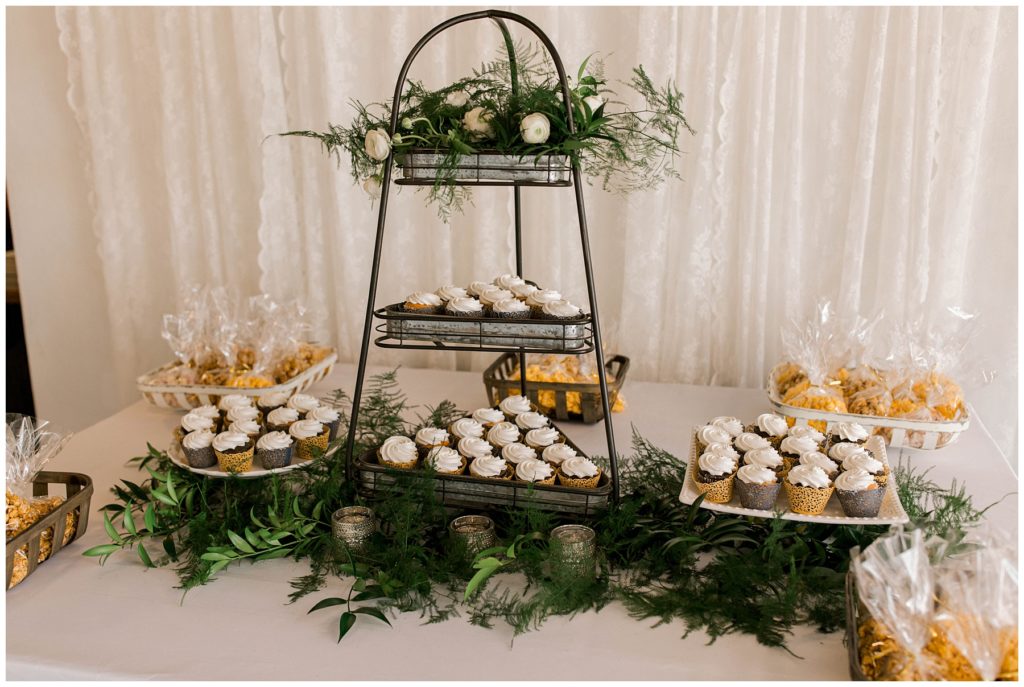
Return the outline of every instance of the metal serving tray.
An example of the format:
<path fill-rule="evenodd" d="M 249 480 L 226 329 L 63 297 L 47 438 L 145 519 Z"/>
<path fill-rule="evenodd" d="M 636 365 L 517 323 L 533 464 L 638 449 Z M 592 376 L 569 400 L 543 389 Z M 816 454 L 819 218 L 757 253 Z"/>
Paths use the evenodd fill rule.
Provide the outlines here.
<path fill-rule="evenodd" d="M 564 321 L 530 320 L 509 321 L 491 317 L 460 317 L 444 314 L 422 314 L 406 312 L 400 304 L 393 304 L 375 311 L 375 316 L 386 321 L 376 329 L 384 334 L 375 341 L 385 347 L 407 347 L 406 341 L 424 341 L 441 348 L 449 347 L 484 350 L 518 350 L 522 348 L 542 352 L 560 352 L 583 353 L 594 350 L 590 315 L 584 315 L 577 319 Z"/>

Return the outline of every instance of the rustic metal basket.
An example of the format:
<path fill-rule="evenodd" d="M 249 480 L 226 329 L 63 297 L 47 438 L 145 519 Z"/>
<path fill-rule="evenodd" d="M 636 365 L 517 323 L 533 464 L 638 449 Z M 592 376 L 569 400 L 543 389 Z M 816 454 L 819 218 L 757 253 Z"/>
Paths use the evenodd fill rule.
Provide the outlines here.
<path fill-rule="evenodd" d="M 555 408 L 542 407 L 540 411 L 560 421 L 580 421 L 586 424 L 593 424 L 603 420 L 604 414 L 599 383 L 544 382 L 527 380 L 526 394 L 534 405 L 540 405 L 538 400 L 540 391 L 554 392 Z M 491 404 L 496 405 L 506 396 L 521 394 L 521 380 L 512 378 L 519 366 L 517 354 L 506 353 L 493 362 L 482 374 L 488 399 Z M 629 370 L 630 360 L 627 356 L 615 355 L 606 362 L 609 397 L 609 407 L 613 407 Z M 567 398 L 569 393 L 579 394 L 582 413 L 569 412 Z"/>
<path fill-rule="evenodd" d="M 156 383 L 152 381 L 156 375 L 179 364 L 175 362 L 168 363 L 139 377 L 137 381 L 137 387 L 146 401 L 158 407 L 186 410 L 209 404 L 216 404 L 222 395 L 233 394 L 256 397 L 275 392 L 299 393 L 329 375 L 337 359 L 337 353 L 333 351 L 325 358 L 284 383 L 262 388 L 220 386 L 216 385 L 170 385 Z"/>
<path fill-rule="evenodd" d="M 447 183 L 471 184 L 475 182 L 506 181 L 517 182 L 521 185 L 537 184 L 542 185 L 567 186 L 571 183 L 569 176 L 571 169 L 569 158 L 565 155 L 534 155 L 518 156 L 499 153 L 495 150 L 485 150 L 461 156 L 453 169 L 449 171 L 443 169 L 446 152 L 423 148 L 413 148 L 403 153 L 401 162 L 403 178 L 395 183 L 410 185 L 425 182 L 432 185 L 440 176 Z"/>
<path fill-rule="evenodd" d="M 65 484 L 66 496 L 65 501 L 53 511 L 42 518 L 26 530 L 7 542 L 6 553 L 6 588 L 10 590 L 16 555 L 17 550 L 27 545 L 27 571 L 25 576 L 19 583 L 31 575 L 40 564 L 39 558 L 42 536 L 46 530 L 52 529 L 51 548 L 47 561 L 58 553 L 63 547 L 79 538 L 86 531 L 93 488 L 92 479 L 85 474 L 75 473 L 41 471 L 36 477 L 33 483 L 33 495 L 37 497 L 49 495 L 50 485 Z M 77 511 L 73 532 L 65 543 L 65 525 L 68 515 Z"/>

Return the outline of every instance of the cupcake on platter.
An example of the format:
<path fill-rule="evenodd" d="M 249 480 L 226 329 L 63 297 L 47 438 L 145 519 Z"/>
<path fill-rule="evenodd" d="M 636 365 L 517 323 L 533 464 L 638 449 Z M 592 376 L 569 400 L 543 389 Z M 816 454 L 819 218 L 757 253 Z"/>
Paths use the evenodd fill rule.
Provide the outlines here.
<path fill-rule="evenodd" d="M 790 427 L 786 434 L 787 437 L 805 437 L 809 438 L 819 445 L 825 441 L 825 435 L 823 434 L 815 428 L 808 425 L 795 425 Z"/>
<path fill-rule="evenodd" d="M 782 473 L 785 469 L 784 461 L 776 449 L 770 446 L 749 451 L 743 456 L 743 461 L 744 465 L 756 466 L 771 470 L 778 475 Z"/>
<path fill-rule="evenodd" d="M 445 445 L 439 445 L 430 449 L 426 455 L 424 462 L 426 466 L 441 474 L 456 475 L 460 475 L 464 473 L 467 464 L 467 460 L 455 450 Z"/>
<path fill-rule="evenodd" d="M 864 445 L 870 436 L 870 432 L 862 425 L 858 423 L 853 423 L 841 422 L 835 424 L 831 430 L 829 438 L 831 444 L 843 442 L 860 445 Z"/>
<path fill-rule="evenodd" d="M 551 427 L 546 427 L 538 429 L 531 430 L 526 433 L 524 443 L 528 446 L 537 450 L 542 451 L 553 444 L 560 443 L 564 443 L 565 440 L 558 431 Z"/>
<path fill-rule="evenodd" d="M 258 397 L 257 403 L 257 407 L 265 416 L 275 409 L 285 406 L 289 398 L 289 393 L 285 391 L 275 391 Z"/>
<path fill-rule="evenodd" d="M 421 314 L 437 314 L 441 312 L 443 305 L 442 299 L 437 294 L 430 292 L 418 291 L 407 296 L 403 304 L 403 310 L 408 313 Z"/>
<path fill-rule="evenodd" d="M 820 468 L 827 474 L 830 479 L 834 480 L 838 474 L 840 465 L 831 459 L 825 454 L 819 451 L 815 451 L 802 454 L 799 459 L 799 464 L 816 466 Z"/>
<path fill-rule="evenodd" d="M 513 469 L 506 462 L 503 458 L 492 455 L 484 455 L 471 461 L 469 467 L 469 474 L 475 477 L 491 479 L 510 480 L 513 475 Z"/>
<path fill-rule="evenodd" d="M 212 420 L 216 423 L 220 421 L 220 413 L 216 406 L 207 404 L 196 407 L 189 411 L 189 413 L 193 413 L 199 415 L 210 418 Z"/>
<path fill-rule="evenodd" d="M 542 459 L 547 462 L 556 467 L 560 466 L 566 459 L 577 457 L 577 452 L 571 447 L 563 443 L 558 444 L 552 444 L 543 449 L 542 454 Z"/>
<path fill-rule="evenodd" d="M 835 480 L 835 488 L 844 513 L 849 517 L 877 517 L 887 487 L 883 484 L 879 484 L 873 475 L 862 469 L 854 467 L 841 473 Z"/>
<path fill-rule="evenodd" d="M 175 430 L 175 435 L 178 441 L 182 441 L 187 434 L 198 431 L 202 431 L 213 432 L 216 428 L 216 421 L 206 416 L 198 414 L 194 412 L 189 412 L 181 418 L 179 425 Z"/>
<path fill-rule="evenodd" d="M 738 469 L 734 487 L 739 497 L 742 507 L 761 510 L 773 510 L 777 499 L 778 494 L 782 487 L 778 473 L 772 469 L 756 464 L 746 464 Z"/>
<path fill-rule="evenodd" d="M 555 320 L 574 320 L 581 317 L 581 309 L 567 300 L 558 300 L 543 304 L 541 308 L 540 315 L 542 319 Z"/>
<path fill-rule="evenodd" d="M 381 447 L 377 451 L 377 459 L 381 465 L 391 468 L 405 470 L 411 470 L 415 468 L 420 460 L 415 443 L 408 437 L 400 435 L 394 435 L 385 440 Z"/>
<path fill-rule="evenodd" d="M 707 424 L 696 431 L 697 451 L 698 455 L 706 451 L 708 446 L 712 444 L 724 444 L 728 445 L 732 443 L 732 438 L 726 430 L 719 426 L 711 424 Z"/>
<path fill-rule="evenodd" d="M 493 315 L 493 308 L 496 303 L 503 300 L 514 300 L 512 293 L 509 290 L 493 287 L 480 293 L 478 297 L 484 309 L 485 314 L 489 315 Z"/>
<path fill-rule="evenodd" d="M 496 408 L 491 408 L 481 408 L 474 410 L 470 417 L 480 423 L 485 429 L 489 429 L 499 423 L 505 421 L 505 414 L 500 410 Z"/>
<path fill-rule="evenodd" d="M 518 415 L 537 410 L 531 403 L 528 397 L 521 395 L 512 395 L 503 399 L 499 404 L 499 408 L 504 414 L 507 420 L 514 421 Z"/>
<path fill-rule="evenodd" d="M 478 299 L 471 297 L 460 298 L 456 297 L 447 302 L 443 311 L 449 315 L 461 317 L 482 317 L 484 313 L 483 307 Z"/>
<path fill-rule="evenodd" d="M 541 460 L 531 460 L 527 459 L 520 462 L 516 467 L 515 472 L 515 476 L 518 481 L 542 485 L 550 485 L 554 484 L 556 477 L 553 468 L 547 463 Z"/>
<path fill-rule="evenodd" d="M 516 442 L 507 445 L 501 449 L 501 457 L 510 464 L 514 466 L 525 460 L 537 460 L 537 451 L 520 442 Z"/>
<path fill-rule="evenodd" d="M 235 432 L 239 432 L 244 434 L 254 441 L 256 441 L 262 433 L 262 428 L 260 424 L 254 420 L 244 419 L 232 422 L 228 427 L 228 431 Z"/>
<path fill-rule="evenodd" d="M 456 298 L 464 298 L 468 297 L 468 293 L 464 288 L 456 286 L 448 285 L 438 289 L 435 293 L 441 300 L 445 304 Z"/>
<path fill-rule="evenodd" d="M 550 422 L 546 416 L 538 412 L 530 411 L 531 412 L 522 413 L 515 416 L 515 423 L 521 430 L 526 431 L 543 428 L 549 426 Z"/>
<path fill-rule="evenodd" d="M 457 420 L 449 425 L 448 431 L 457 441 L 462 439 L 471 437 L 476 438 L 483 438 L 485 429 L 482 424 L 473 418 L 465 417 Z"/>
<path fill-rule="evenodd" d="M 306 419 L 313 419 L 327 426 L 329 430 L 329 435 L 328 442 L 332 441 L 336 438 L 340 423 L 341 414 L 335 407 L 320 405 L 306 413 Z"/>
<path fill-rule="evenodd" d="M 540 289 L 531 293 L 527 297 L 525 302 L 531 309 L 534 315 L 540 317 L 543 306 L 547 303 L 562 300 L 562 296 L 558 291 L 552 290 L 546 290 Z"/>
<path fill-rule="evenodd" d="M 592 489 L 597 487 L 601 477 L 602 471 L 596 464 L 584 457 L 576 455 L 567 457 L 558 465 L 555 472 L 559 484 L 566 487 Z"/>
<path fill-rule="evenodd" d="M 481 438 L 473 437 L 468 437 L 463 439 L 459 440 L 457 447 L 459 453 L 470 461 L 474 461 L 479 458 L 490 457 L 494 455 L 494 450 L 490 443 Z"/>
<path fill-rule="evenodd" d="M 295 443 L 294 438 L 284 431 L 273 431 L 265 434 L 256 441 L 256 456 L 263 468 L 269 470 L 281 468 L 290 464 Z"/>
<path fill-rule="evenodd" d="M 719 416 L 712 419 L 708 424 L 720 427 L 729 433 L 730 437 L 735 438 L 744 431 L 742 422 L 737 418 L 729 416 Z"/>
<path fill-rule="evenodd" d="M 197 430 L 187 434 L 181 439 L 181 444 L 185 458 L 189 465 L 194 468 L 208 468 L 216 464 L 217 460 L 213 447 L 214 433 L 208 430 Z"/>
<path fill-rule="evenodd" d="M 809 515 L 820 515 L 825 508 L 834 490 L 834 486 L 825 471 L 814 465 L 794 465 L 785 479 L 784 484 L 791 511 L 798 514 Z"/>
<path fill-rule="evenodd" d="M 326 452 L 328 447 L 330 430 L 327 426 L 316 420 L 307 418 L 296 421 L 289 426 L 288 432 L 297 442 L 295 449 L 295 454 L 299 461 L 303 461 L 311 459 Z M 319 450 L 319 455 L 314 451 Z"/>
<path fill-rule="evenodd" d="M 286 406 L 295 410 L 303 417 L 310 411 L 317 407 L 321 404 L 318 399 L 308 394 L 297 393 L 290 397 Z"/>
<path fill-rule="evenodd" d="M 724 504 L 731 501 L 737 463 L 723 454 L 704 452 L 698 458 L 696 468 L 693 473 L 693 480 L 700 494 L 704 494 L 705 500 L 712 503 Z"/>
<path fill-rule="evenodd" d="M 869 455 L 866 448 L 862 445 L 850 442 L 839 442 L 831 445 L 828 451 L 829 457 L 841 463 L 851 456 L 860 454 Z"/>
<path fill-rule="evenodd" d="M 523 283 L 514 285 L 507 287 L 513 294 L 515 298 L 525 303 L 529 296 L 539 290 L 537 286 L 524 282 Z"/>
<path fill-rule="evenodd" d="M 289 427 L 295 422 L 299 420 L 299 411 L 290 407 L 285 406 L 274 409 L 266 415 L 267 431 L 288 431 Z"/>
<path fill-rule="evenodd" d="M 770 447 L 770 442 L 765 438 L 750 432 L 743 432 L 732 441 L 733 445 L 740 454 L 744 455 L 750 451 Z"/>
<path fill-rule="evenodd" d="M 809 437 L 802 437 L 786 436 L 782 441 L 780 445 L 780 453 L 783 459 L 786 471 L 790 469 L 798 463 L 800 456 L 806 453 L 815 452 L 819 450 L 819 444 Z"/>
<path fill-rule="evenodd" d="M 521 276 L 509 274 L 504 274 L 497 277 L 493 280 L 492 284 L 502 289 L 510 289 L 515 285 L 524 284 L 525 280 Z"/>
<path fill-rule="evenodd" d="M 262 414 L 255 406 L 239 406 L 230 409 L 227 413 L 225 421 L 229 424 L 240 421 L 250 421 L 258 424 L 262 424 L 263 418 Z"/>
<path fill-rule="evenodd" d="M 487 440 L 494 446 L 499 449 L 509 444 L 518 442 L 520 438 L 520 432 L 516 425 L 506 421 L 494 425 L 487 433 Z"/>
<path fill-rule="evenodd" d="M 432 449 L 437 448 L 449 447 L 451 442 L 449 433 L 443 429 L 432 427 L 424 427 L 417 432 L 414 441 L 421 456 L 426 456 Z"/>
<path fill-rule="evenodd" d="M 494 288 L 494 284 L 488 282 L 478 281 L 473 281 L 467 286 L 466 291 L 468 296 L 476 298 L 484 291 Z"/>
<path fill-rule="evenodd" d="M 252 469 L 254 453 L 254 444 L 251 438 L 243 433 L 229 430 L 216 435 L 211 443 L 221 470 L 231 473 L 239 473 L 246 472 Z"/>
<path fill-rule="evenodd" d="M 787 434 L 789 427 L 784 417 L 774 413 L 764 413 L 759 415 L 755 422 L 746 428 L 746 431 L 757 434 L 768 440 L 775 448 L 779 447 L 783 439 Z"/>
<path fill-rule="evenodd" d="M 218 406 L 220 420 L 222 425 L 227 424 L 227 412 L 233 408 L 241 406 L 252 406 L 252 401 L 251 397 L 238 394 L 228 394 L 220 398 Z"/>
<path fill-rule="evenodd" d="M 740 455 L 731 444 L 723 443 L 713 443 L 706 446 L 703 452 L 723 455 L 738 463 L 741 457 Z"/>
<path fill-rule="evenodd" d="M 873 477 L 879 485 L 886 485 L 889 473 L 889 469 L 887 465 L 873 457 L 867 451 L 860 453 L 855 453 L 849 456 L 842 461 L 842 471 L 845 472 L 854 469 L 862 469 Z"/>
<path fill-rule="evenodd" d="M 528 306 L 521 301 L 514 298 L 499 300 L 490 307 L 490 315 L 495 318 L 510 320 L 518 320 L 529 319 L 531 312 Z"/>

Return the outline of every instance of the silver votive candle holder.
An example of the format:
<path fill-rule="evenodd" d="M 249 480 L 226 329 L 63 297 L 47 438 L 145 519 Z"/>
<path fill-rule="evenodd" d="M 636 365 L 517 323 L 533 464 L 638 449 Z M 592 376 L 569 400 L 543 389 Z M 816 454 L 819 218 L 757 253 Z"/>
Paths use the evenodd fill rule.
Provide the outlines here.
<path fill-rule="evenodd" d="M 370 508 L 362 506 L 348 506 L 335 511 L 332 516 L 332 532 L 335 537 L 346 544 L 349 549 L 355 552 L 359 552 L 365 549 L 366 543 L 375 530 L 376 524 L 374 513 Z"/>
<path fill-rule="evenodd" d="M 550 539 L 553 564 L 558 568 L 573 575 L 590 576 L 595 575 L 596 553 L 596 534 L 593 529 L 584 525 L 574 524 L 557 526 L 550 532 Z"/>
<path fill-rule="evenodd" d="M 495 545 L 496 541 L 495 526 L 494 522 L 491 518 L 481 515 L 465 515 L 453 519 L 449 525 L 449 530 L 453 538 L 463 544 L 469 556 L 473 557 L 480 552 Z"/>

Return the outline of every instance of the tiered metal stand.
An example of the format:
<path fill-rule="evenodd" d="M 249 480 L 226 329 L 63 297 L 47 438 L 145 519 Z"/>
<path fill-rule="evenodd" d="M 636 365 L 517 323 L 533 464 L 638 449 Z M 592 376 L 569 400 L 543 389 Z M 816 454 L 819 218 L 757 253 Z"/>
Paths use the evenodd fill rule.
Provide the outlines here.
<path fill-rule="evenodd" d="M 618 500 L 618 469 L 598 311 L 579 164 L 561 155 L 547 161 L 523 160 L 523 164 L 506 167 L 498 154 L 471 155 L 457 171 L 456 185 L 512 187 L 514 193 L 516 261 L 517 274 L 523 275 L 521 208 L 521 187 L 574 187 L 590 312 L 577 320 L 553 323 L 532 320 L 515 323 L 489 318 L 480 319 L 409 314 L 391 306 L 378 310 L 374 309 L 395 151 L 384 163 L 381 195 L 366 312 L 347 444 L 348 478 L 354 479 L 358 470 L 361 485 L 367 491 L 376 491 L 382 466 L 372 464 L 373 456 L 354 456 L 355 437 L 374 316 L 383 321 L 376 329 L 381 335 L 374 342 L 381 347 L 441 350 L 468 350 L 517 353 L 521 371 L 526 371 L 525 359 L 527 351 L 583 354 L 593 350 L 596 354 L 610 469 L 596 491 L 555 486 L 531 488 L 537 504 L 559 510 L 588 514 L 609 498 Z M 460 23 L 477 20 L 494 20 L 503 34 L 512 67 L 512 92 L 517 91 L 514 48 L 505 20 L 515 22 L 530 30 L 548 51 L 558 75 L 570 131 L 575 131 L 568 80 L 561 60 L 552 42 L 536 25 L 520 15 L 500 10 L 486 10 L 459 15 L 434 27 L 413 48 L 403 65 L 395 88 L 388 134 L 393 137 L 398 128 L 400 101 L 410 67 L 422 48 L 438 34 Z M 490 507 L 520 503 L 525 499 L 514 495 L 527 489 L 527 485 L 462 476 L 423 475 L 438 482 L 437 493 L 452 504 Z M 415 157 L 404 159 L 404 177 L 394 182 L 400 185 L 434 185 L 436 176 L 423 170 L 431 165 L 430 152 L 415 151 Z M 447 498 L 454 484 L 491 482 L 481 497 L 461 492 L 456 500 Z M 526 374 L 521 374 L 521 392 L 526 395 Z M 501 492 L 511 492 L 513 499 L 496 496 Z M 568 179 L 564 173 L 568 162 Z"/>

